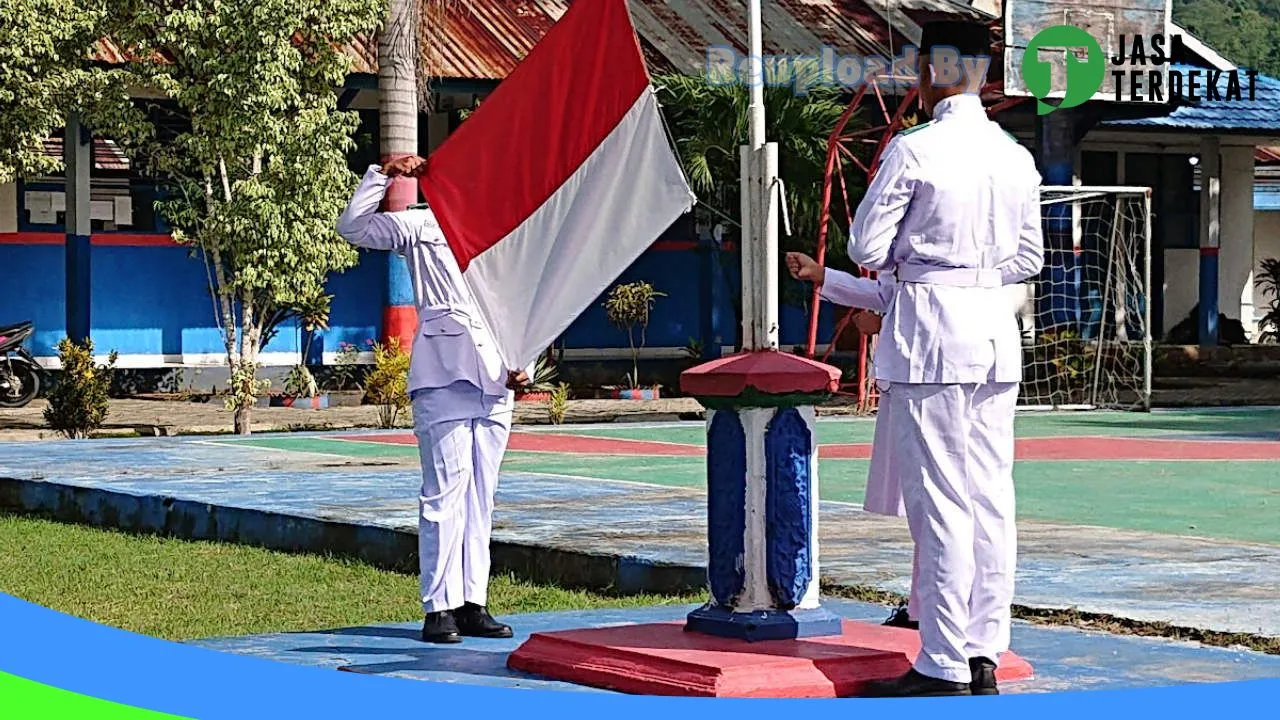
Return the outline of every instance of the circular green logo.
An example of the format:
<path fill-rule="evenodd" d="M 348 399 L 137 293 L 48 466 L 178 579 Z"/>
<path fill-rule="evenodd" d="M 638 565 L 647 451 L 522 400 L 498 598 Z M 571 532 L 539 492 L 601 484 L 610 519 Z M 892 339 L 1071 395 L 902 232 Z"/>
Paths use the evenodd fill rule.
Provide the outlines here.
<path fill-rule="evenodd" d="M 1105 73 L 1106 62 L 1098 41 L 1086 31 L 1075 26 L 1061 25 L 1043 29 L 1032 38 L 1022 57 L 1021 68 L 1023 80 L 1029 90 L 1037 99 L 1037 112 L 1041 115 L 1047 114 L 1058 108 L 1077 107 L 1092 98 L 1101 87 Z M 1040 58 L 1040 49 L 1064 49 L 1064 54 L 1066 86 L 1064 96 L 1056 107 L 1043 101 L 1051 92 L 1052 62 Z M 1081 61 L 1072 50 L 1082 50 L 1087 51 L 1087 58 Z"/>

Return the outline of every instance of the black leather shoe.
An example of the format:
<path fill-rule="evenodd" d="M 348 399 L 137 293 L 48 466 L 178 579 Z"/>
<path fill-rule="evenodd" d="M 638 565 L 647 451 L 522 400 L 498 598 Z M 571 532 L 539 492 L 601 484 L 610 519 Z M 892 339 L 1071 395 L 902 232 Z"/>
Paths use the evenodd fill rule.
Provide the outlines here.
<path fill-rule="evenodd" d="M 858 696 L 866 698 L 914 697 L 971 696 L 970 685 L 966 683 L 948 681 L 924 676 L 913 669 L 898 678 L 884 681 L 873 681 L 865 684 Z"/>
<path fill-rule="evenodd" d="M 998 664 L 985 657 L 970 658 L 969 663 L 972 674 L 972 680 L 970 687 L 972 695 L 977 696 L 999 695 L 995 672 Z"/>
<path fill-rule="evenodd" d="M 906 605 L 902 605 L 897 608 L 883 624 L 883 626 L 904 628 L 915 630 L 919 630 L 919 625 L 918 621 L 912 620 L 909 615 L 908 610 Z"/>
<path fill-rule="evenodd" d="M 450 611 L 427 613 L 422 630 L 422 640 L 429 643 L 448 644 L 460 643 L 462 640 L 454 614 Z"/>
<path fill-rule="evenodd" d="M 513 638 L 512 628 L 495 620 L 489 613 L 485 607 L 471 603 L 467 603 L 455 613 L 459 630 L 463 636 L 485 638 Z"/>

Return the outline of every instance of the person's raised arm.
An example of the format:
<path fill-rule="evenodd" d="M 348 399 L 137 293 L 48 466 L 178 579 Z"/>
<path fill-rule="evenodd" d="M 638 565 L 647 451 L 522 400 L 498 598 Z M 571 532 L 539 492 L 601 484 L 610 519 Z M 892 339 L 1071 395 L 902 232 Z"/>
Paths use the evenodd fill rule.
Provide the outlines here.
<path fill-rule="evenodd" d="M 401 175 L 412 177 L 423 167 L 423 159 L 414 157 L 397 159 L 382 167 L 375 165 L 369 168 L 337 223 L 337 232 L 351 244 L 368 249 L 389 250 L 403 254 L 415 236 L 414 230 L 403 218 L 391 213 L 377 212 L 392 178 Z"/>
<path fill-rule="evenodd" d="M 884 314 L 887 310 L 892 297 L 893 285 L 891 276 L 882 275 L 877 279 L 857 277 L 839 270 L 822 267 L 812 258 L 802 253 L 787 253 L 785 260 L 789 271 L 794 278 L 817 285 L 822 298 L 841 306 L 865 309 Z"/>
<path fill-rule="evenodd" d="M 886 148 L 881 163 L 856 212 L 850 230 L 848 252 L 851 259 L 860 266 L 875 271 L 883 270 L 892 263 L 892 246 L 907 212 L 914 186 L 913 176 L 914 158 L 910 150 L 902 144 L 899 138 L 894 138 Z"/>

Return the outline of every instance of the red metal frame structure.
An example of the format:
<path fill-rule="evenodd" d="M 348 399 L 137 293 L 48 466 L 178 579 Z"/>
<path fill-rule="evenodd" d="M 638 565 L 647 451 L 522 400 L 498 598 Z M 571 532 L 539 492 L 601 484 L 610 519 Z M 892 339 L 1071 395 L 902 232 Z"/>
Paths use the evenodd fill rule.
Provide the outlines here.
<path fill-rule="evenodd" d="M 900 101 L 892 114 L 888 109 L 877 78 L 872 77 L 859 88 L 838 121 L 828 140 L 816 259 L 819 264 L 825 265 L 829 226 L 832 219 L 832 192 L 835 184 L 839 183 L 845 216 L 845 227 L 850 227 L 853 216 L 844 175 L 847 162 L 866 175 L 868 186 L 878 167 L 882 153 L 893 136 L 902 129 L 902 121 L 908 109 L 918 103 L 918 87 L 912 87 Z M 860 335 L 855 383 L 842 383 L 841 394 L 856 396 L 860 409 L 869 410 L 876 406 L 877 394 L 867 381 L 868 358 L 871 350 L 868 336 Z M 868 91 L 873 93 L 884 123 L 870 128 L 846 132 L 849 121 L 864 105 Z M 1026 98 L 1002 98 L 1003 81 L 985 84 L 980 93 L 983 98 L 998 99 L 986 109 L 989 117 L 1023 102 Z M 812 294 L 806 351 L 808 357 L 815 358 L 817 344 L 817 330 L 821 299 L 819 289 L 815 287 Z M 844 314 L 837 323 L 831 340 L 821 360 L 827 361 L 852 320 L 856 310 L 851 309 Z M 864 163 L 853 147 L 874 144 L 869 162 Z M 993 46 L 993 59 L 1001 54 L 1001 44 L 998 40 Z M 874 277 L 874 273 L 859 268 L 864 277 Z M 848 389 L 851 384 L 857 389 L 852 392 Z"/>

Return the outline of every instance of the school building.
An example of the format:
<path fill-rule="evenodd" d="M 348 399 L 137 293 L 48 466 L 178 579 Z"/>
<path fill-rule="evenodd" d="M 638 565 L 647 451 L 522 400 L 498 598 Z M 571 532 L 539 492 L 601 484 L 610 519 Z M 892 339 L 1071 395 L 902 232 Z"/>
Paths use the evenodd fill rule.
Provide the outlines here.
<path fill-rule="evenodd" d="M 1157 338 L 1182 319 L 1196 303 L 1210 296 L 1223 313 L 1251 328 L 1262 311 L 1251 280 L 1259 260 L 1280 254 L 1280 161 L 1280 106 L 1280 82 L 1259 76 L 1255 100 L 1172 106 L 1144 118 L 1100 118 L 1079 140 L 1064 183 L 1145 185 L 1154 188 L 1153 317 Z M 36 328 L 33 351 L 46 365 L 55 365 L 56 342 L 66 334 L 68 281 L 90 298 L 90 331 L 98 350 L 120 352 L 119 367 L 148 368 L 219 365 L 225 361 L 203 261 L 172 241 L 167 226 L 151 207 L 158 194 L 154 182 L 136 172 L 109 139 L 70 138 L 91 154 L 90 276 L 67 279 L 64 181 L 62 177 L 30 178 L 0 187 L 0 266 L 6 270 L 0 289 L 0 325 L 32 319 Z M 657 301 L 647 335 L 649 357 L 680 357 L 692 341 L 711 354 L 737 341 L 738 258 L 733 228 L 723 234 L 689 216 L 675 225 L 618 280 L 646 280 L 668 296 Z M 496 86 L 568 7 L 564 0 L 482 0 L 451 11 L 436 55 L 442 78 L 434 84 L 433 111 L 420 117 L 420 149 L 424 155 L 445 139 L 467 111 Z M 890 12 L 871 0 L 826 0 L 802 3 L 767 3 L 765 53 L 817 56 L 826 47 L 842 54 L 884 55 L 918 40 L 922 22 L 963 12 L 944 0 L 902 0 Z M 746 52 L 746 9 L 705 0 L 631 0 L 633 16 L 651 69 L 704 73 L 708 46 L 734 46 Z M 382 315 L 394 292 L 386 254 L 362 251 L 359 266 L 331 278 L 327 287 L 334 296 L 330 328 L 316 336 L 308 363 L 332 363 L 341 343 L 359 344 L 382 335 Z M 360 41 L 348 48 L 356 67 L 340 94 L 342 106 L 359 112 L 362 121 L 350 167 L 358 172 L 378 158 L 376 44 Z M 608 324 L 597 302 L 561 338 L 565 359 L 627 358 L 627 335 Z M 1209 238 L 1200 221 L 1200 156 L 1217 151 L 1222 225 Z M 296 365 L 305 342 L 298 328 L 285 328 L 267 345 L 261 361 L 270 366 Z M 1025 103 L 1000 113 L 996 118 L 1030 147 L 1036 147 L 1034 111 Z M 786 303 L 780 310 L 783 347 L 803 345 L 808 324 L 805 308 Z M 1230 65 L 1203 43 L 1191 42 L 1181 65 L 1206 68 Z M 830 338 L 837 310 L 824 305 L 818 342 Z M 104 40 L 98 58 L 111 63 L 119 52 Z M 61 155 L 65 138 L 50 138 L 46 151 Z"/>

